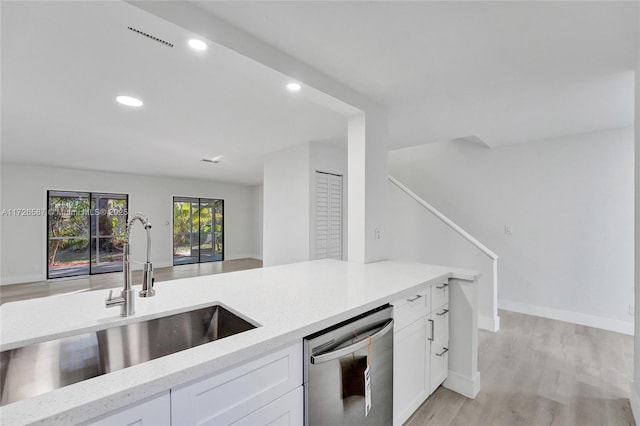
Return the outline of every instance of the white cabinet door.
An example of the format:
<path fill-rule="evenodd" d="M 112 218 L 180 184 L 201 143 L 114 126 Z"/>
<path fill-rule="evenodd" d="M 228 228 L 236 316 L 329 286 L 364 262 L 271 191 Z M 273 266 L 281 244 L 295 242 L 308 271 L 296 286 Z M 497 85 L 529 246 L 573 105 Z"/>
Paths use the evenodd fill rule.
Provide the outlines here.
<path fill-rule="evenodd" d="M 433 393 L 439 385 L 443 383 L 448 374 L 448 340 L 437 340 L 431 343 L 430 376 L 430 386 L 429 393 Z"/>
<path fill-rule="evenodd" d="M 429 394 L 429 369 L 428 362 L 429 358 L 427 336 L 427 326 L 426 315 L 394 334 L 394 379 L 393 394 L 394 404 L 393 408 L 394 418 L 394 425 L 400 425 L 409 418 L 412 413 L 416 410 Z"/>
<path fill-rule="evenodd" d="M 171 426 L 170 401 L 169 391 L 160 395 L 132 405 L 123 409 L 92 420 L 83 424 L 87 425 L 116 426 L 128 426 L 132 425 L 141 426 Z"/>
<path fill-rule="evenodd" d="M 229 425 L 243 418 L 260 408 L 268 404 L 302 384 L 302 344 L 301 342 L 223 372 L 171 390 L 171 417 L 173 426 L 218 425 Z"/>
<path fill-rule="evenodd" d="M 299 426 L 303 424 L 303 386 L 299 387 L 234 423 L 233 426 Z"/>
<path fill-rule="evenodd" d="M 342 176 L 319 172 L 315 172 L 315 208 L 314 212 L 315 224 L 315 230 L 314 234 L 315 244 L 315 259 L 329 258 L 342 259 Z"/>

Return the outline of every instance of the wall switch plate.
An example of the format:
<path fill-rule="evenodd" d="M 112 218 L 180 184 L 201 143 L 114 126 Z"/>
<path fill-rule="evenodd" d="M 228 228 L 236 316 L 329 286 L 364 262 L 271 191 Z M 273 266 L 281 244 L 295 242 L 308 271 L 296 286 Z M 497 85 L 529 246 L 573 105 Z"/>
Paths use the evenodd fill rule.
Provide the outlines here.
<path fill-rule="evenodd" d="M 513 234 L 513 225 L 505 225 L 505 226 L 504 230 L 505 234 Z"/>
<path fill-rule="evenodd" d="M 629 304 L 629 309 L 628 313 L 630 316 L 634 316 L 634 306 L 635 305 Z"/>
<path fill-rule="evenodd" d="M 381 238 L 381 230 L 380 228 L 376 228 L 375 231 L 375 240 L 380 240 Z"/>

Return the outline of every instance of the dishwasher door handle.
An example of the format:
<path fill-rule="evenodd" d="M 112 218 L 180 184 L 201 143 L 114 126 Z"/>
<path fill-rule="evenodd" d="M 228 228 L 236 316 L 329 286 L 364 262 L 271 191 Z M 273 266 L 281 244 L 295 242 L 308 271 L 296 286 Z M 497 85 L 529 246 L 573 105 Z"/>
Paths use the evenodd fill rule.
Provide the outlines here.
<path fill-rule="evenodd" d="M 370 342 L 374 342 L 388 333 L 393 327 L 393 319 L 390 319 L 380 330 L 366 339 L 343 348 L 339 349 L 319 355 L 312 355 L 310 358 L 311 364 L 319 364 L 339 358 L 352 353 L 360 349 L 368 346 Z"/>

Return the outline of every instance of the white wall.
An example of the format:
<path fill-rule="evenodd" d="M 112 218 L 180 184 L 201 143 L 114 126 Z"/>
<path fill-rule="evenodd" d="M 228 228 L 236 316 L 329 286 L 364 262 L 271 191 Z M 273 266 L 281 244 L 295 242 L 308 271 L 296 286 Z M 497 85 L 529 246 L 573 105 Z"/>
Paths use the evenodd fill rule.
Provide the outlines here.
<path fill-rule="evenodd" d="M 390 152 L 390 174 L 440 210 L 499 255 L 499 307 L 630 333 L 633 329 L 632 317 L 627 314 L 633 293 L 633 133 L 630 128 L 501 147 L 490 149 L 467 143 L 446 142 Z M 513 225 L 513 234 L 505 235 L 505 225 Z"/>
<path fill-rule="evenodd" d="M 264 159 L 263 201 L 263 266 L 271 266 L 309 260 L 310 199 L 309 164 L 309 144 L 302 144 L 269 155 Z"/>
<path fill-rule="evenodd" d="M 129 211 L 146 213 L 152 224 L 152 247 L 151 260 L 155 267 L 172 266 L 172 196 L 208 197 L 224 199 L 225 217 L 225 259 L 259 256 L 255 252 L 258 229 L 256 192 L 253 187 L 209 181 L 151 177 L 88 171 L 7 164 L 1 164 L 1 209 L 26 208 L 46 208 L 46 193 L 47 189 L 123 193 L 129 194 Z M 46 276 L 46 217 L 3 216 L 1 218 L 1 284 L 44 280 Z M 146 246 L 144 232 L 134 227 L 132 239 L 132 259 L 144 260 Z"/>
<path fill-rule="evenodd" d="M 315 204 L 314 180 L 316 170 L 344 175 L 343 190 L 343 205 L 346 206 L 347 164 L 347 151 L 321 142 L 308 142 L 267 156 L 264 163 L 263 258 L 264 267 L 309 260 L 313 258 L 314 213 L 312 208 Z M 343 254 L 346 248 L 346 208 L 343 208 Z"/>
<path fill-rule="evenodd" d="M 259 259 L 263 259 L 263 201 L 264 203 L 263 196 L 264 189 L 263 185 L 253 187 L 254 195 L 254 207 L 257 213 L 255 220 L 254 226 L 256 230 L 256 237 L 254 241 L 254 245 L 253 252 L 256 253 L 255 258 Z"/>

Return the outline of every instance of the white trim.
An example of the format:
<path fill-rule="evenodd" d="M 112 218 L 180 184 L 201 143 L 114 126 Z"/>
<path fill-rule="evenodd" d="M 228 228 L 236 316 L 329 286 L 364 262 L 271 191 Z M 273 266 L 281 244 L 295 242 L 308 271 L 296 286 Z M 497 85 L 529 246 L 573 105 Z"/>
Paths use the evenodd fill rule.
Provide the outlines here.
<path fill-rule="evenodd" d="M 500 327 L 500 317 L 496 315 L 495 317 L 479 316 L 478 319 L 478 328 L 484 330 L 495 332 L 499 331 Z"/>
<path fill-rule="evenodd" d="M 36 274 L 32 275 L 27 275 L 17 276 L 3 277 L 0 281 L 0 286 L 7 285 L 25 283 L 37 282 L 44 281 L 45 279 L 42 274 Z"/>
<path fill-rule="evenodd" d="M 636 382 L 632 382 L 630 386 L 630 403 L 632 410 L 632 414 L 637 424 L 640 422 L 640 396 L 638 392 L 638 388 Z"/>
<path fill-rule="evenodd" d="M 237 255 L 229 256 L 225 256 L 225 261 L 228 260 L 234 260 L 245 259 L 249 258 L 262 260 L 261 257 L 251 254 L 239 254 Z"/>
<path fill-rule="evenodd" d="M 607 330 L 621 333 L 629 335 L 634 335 L 634 323 L 588 314 L 540 306 L 533 305 L 501 299 L 499 299 L 498 304 L 499 309 L 500 309 L 557 320 Z"/>
<path fill-rule="evenodd" d="M 474 399 L 480 391 L 480 373 L 476 372 L 473 377 L 464 376 L 449 369 L 447 379 L 444 381 L 443 386 L 468 398 Z"/>

